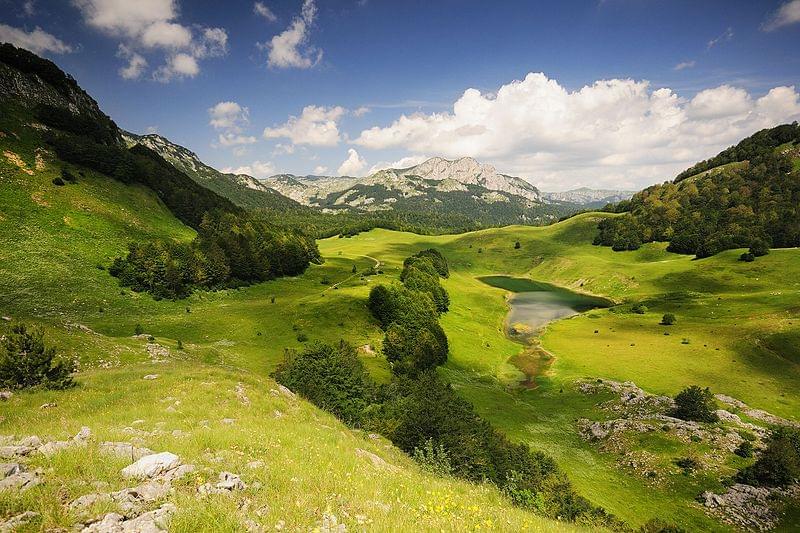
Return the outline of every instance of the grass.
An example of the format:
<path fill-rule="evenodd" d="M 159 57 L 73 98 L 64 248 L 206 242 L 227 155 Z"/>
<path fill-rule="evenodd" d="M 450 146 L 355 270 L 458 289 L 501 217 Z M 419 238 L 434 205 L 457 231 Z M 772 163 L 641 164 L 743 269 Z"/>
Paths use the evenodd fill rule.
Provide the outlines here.
<path fill-rule="evenodd" d="M 654 450 L 669 476 L 656 485 L 579 438 L 575 419 L 605 417 L 593 398 L 577 393 L 573 381 L 584 376 L 631 380 L 650 392 L 672 395 L 693 382 L 796 421 L 800 408 L 797 342 L 800 332 L 800 250 L 776 250 L 752 263 L 737 262 L 739 250 L 700 260 L 666 252 L 663 244 L 648 244 L 637 251 L 616 253 L 590 244 L 602 214 L 585 214 L 545 228 L 515 226 L 460 235 L 422 236 L 377 229 L 354 237 L 319 241 L 325 264 L 311 267 L 303 276 L 213 293 L 201 292 L 179 302 L 161 301 L 120 288 L 104 268 L 135 238 L 192 239 L 194 232 L 177 222 L 151 192 L 86 172 L 75 185 L 53 186 L 62 164 L 43 153 L 44 167 L 28 175 L 6 156 L 0 156 L 0 315 L 44 326 L 48 340 L 81 362 L 80 388 L 64 393 L 38 392 L 20 395 L 0 406 L 0 433 L 66 437 L 87 424 L 100 440 L 130 440 L 121 430 L 141 418 L 147 431 L 163 428 L 167 433 L 148 436 L 143 443 L 155 450 L 170 450 L 202 468 L 219 469 L 205 454 L 221 452 L 232 470 L 263 485 L 232 500 L 195 501 L 190 481 L 177 492 L 176 530 L 235 530 L 246 515 L 272 527 L 279 519 L 296 528 L 315 528 L 326 508 L 355 528 L 356 513 L 368 517 L 377 529 L 407 528 L 460 530 L 493 525 L 495 529 L 565 528 L 513 508 L 494 489 L 428 476 L 384 441 L 367 439 L 303 402 L 290 404 L 268 392 L 275 385 L 269 377 L 286 349 L 302 347 L 297 337 L 380 347 L 382 334 L 364 305 L 371 285 L 397 280 L 404 258 L 421 249 L 436 246 L 448 257 L 452 274 L 444 283 L 451 296 L 451 310 L 441 319 L 451 344 L 450 360 L 441 371 L 478 410 L 512 438 L 553 455 L 583 495 L 636 526 L 655 516 L 694 530 L 725 529 L 692 502 L 699 491 L 722 489 L 717 476 L 685 476 L 669 464 L 677 456 L 703 452 L 703 444 L 685 445 L 660 437 L 631 444 L 638 450 Z M 608 299 L 621 305 L 554 322 L 541 335 L 541 344 L 555 359 L 532 391 L 518 386 L 524 376 L 512 363 L 522 348 L 503 334 L 509 286 L 493 288 L 478 278 L 501 275 L 533 280 Z M 118 463 L 98 461 L 93 445 L 44 463 L 50 482 L 21 498 L 0 496 L 0 516 L 30 506 L 42 512 L 47 527 L 62 527 L 75 518 L 64 514 L 62 501 L 88 491 L 93 477 L 119 489 Z M 18 137 L 0 137 L 0 152 L 14 152 L 30 170 L 36 168 L 37 130 L 22 128 Z M 141 340 L 132 337 L 136 323 L 172 352 L 167 365 L 152 364 Z M 373 471 L 355 456 L 355 447 L 370 449 L 401 469 L 395 476 Z M 390 372 L 383 358 L 364 354 L 362 359 L 376 379 L 388 381 Z M 363 279 L 352 274 L 353 263 L 360 272 L 374 265 L 373 257 L 381 261 L 384 274 Z M 240 405 L 231 391 L 242 381 L 253 404 L 248 408 Z M 265 471 L 251 472 L 243 467 L 252 458 L 265 458 Z M 667 327 L 657 324 L 666 311 L 676 314 L 677 324 Z M 178 413 L 165 413 L 167 396 L 181 401 Z M 0 116 L 0 129 L 7 131 L 18 115 Z M 633 302 L 649 307 L 644 316 L 627 312 Z M 171 437 L 173 428 L 191 433 L 186 439 Z M 233 427 L 219 425 L 225 416 L 238 419 Z M 148 372 L 162 374 L 155 382 L 140 379 Z M 56 401 L 56 409 L 38 410 L 39 404 Z M 251 502 L 244 514 L 236 509 L 246 499 Z M 265 505 L 270 509 L 260 517 L 252 513 Z M 732 473 L 735 463 L 719 470 Z"/>

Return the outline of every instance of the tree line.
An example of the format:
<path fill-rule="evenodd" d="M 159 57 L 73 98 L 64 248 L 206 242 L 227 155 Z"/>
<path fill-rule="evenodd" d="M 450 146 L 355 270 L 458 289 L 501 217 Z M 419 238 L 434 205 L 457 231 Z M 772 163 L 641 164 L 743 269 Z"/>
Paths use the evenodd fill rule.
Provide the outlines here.
<path fill-rule="evenodd" d="M 800 244 L 800 171 L 796 170 L 789 155 L 775 149 L 785 143 L 800 143 L 800 127 L 794 123 L 762 131 L 723 152 L 717 157 L 702 163 L 683 173 L 674 181 L 652 186 L 638 193 L 629 201 L 619 203 L 609 210 L 622 214 L 618 217 L 608 218 L 599 223 L 599 233 L 593 243 L 597 245 L 610 246 L 617 251 L 638 249 L 644 243 L 656 241 L 669 242 L 668 251 L 708 257 L 727 249 L 749 247 L 759 250 L 772 247 L 792 247 Z M 696 174 L 711 168 L 716 170 L 700 175 Z M 734 162 L 738 164 L 723 167 L 717 165 Z"/>
<path fill-rule="evenodd" d="M 478 483 L 491 482 L 516 504 L 545 516 L 597 526 L 624 528 L 622 523 L 578 494 L 553 459 L 522 444 L 513 443 L 478 414 L 470 403 L 462 398 L 437 373 L 436 368 L 447 361 L 448 345 L 446 334 L 439 324 L 439 317 L 449 309 L 449 299 L 439 280 L 449 275 L 447 261 L 437 250 L 428 249 L 406 259 L 399 283 L 377 286 L 371 290 L 367 305 L 385 333 L 382 352 L 393 367 L 392 383 L 379 385 L 367 373 L 354 347 L 343 341 L 338 344 L 315 344 L 298 353 L 290 349 L 274 374 L 275 379 L 350 425 L 380 433 L 434 473 L 452 475 Z"/>

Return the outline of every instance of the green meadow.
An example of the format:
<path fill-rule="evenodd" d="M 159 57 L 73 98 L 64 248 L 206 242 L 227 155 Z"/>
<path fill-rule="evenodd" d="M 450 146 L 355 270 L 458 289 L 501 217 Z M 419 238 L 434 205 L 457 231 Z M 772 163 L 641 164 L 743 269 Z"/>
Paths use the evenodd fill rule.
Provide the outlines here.
<path fill-rule="evenodd" d="M 701 261 L 666 252 L 663 244 L 649 244 L 634 252 L 618 252 L 590 245 L 602 214 L 588 213 L 545 228 L 516 226 L 457 235 L 423 236 L 378 229 L 349 238 L 331 238 L 318 242 L 325 264 L 313 266 L 303 275 L 220 292 L 197 292 L 183 301 L 160 300 L 122 288 L 106 269 L 135 238 L 189 240 L 195 233 L 178 222 L 148 189 L 123 185 L 87 171 L 73 185 L 53 186 L 61 167 L 48 153 L 36 152 L 37 138 L 25 128 L 19 137 L 0 140 L 0 315 L 44 327 L 49 342 L 80 362 L 79 387 L 68 392 L 22 392 L 0 406 L 0 433 L 64 438 L 89 425 L 98 440 L 125 440 L 124 428 L 139 420 L 148 433 L 143 443 L 154 450 L 169 450 L 206 469 L 220 469 L 211 458 L 222 453 L 227 468 L 263 485 L 245 494 L 250 509 L 240 516 L 238 501 L 221 499 L 206 507 L 191 498 L 194 478 L 178 489 L 176 531 L 237 530 L 244 515 L 270 527 L 283 520 L 290 529 L 316 527 L 327 510 L 355 528 L 362 516 L 378 529 L 407 525 L 432 530 L 567 528 L 513 508 L 495 489 L 428 475 L 385 441 L 350 430 L 308 404 L 273 395 L 270 374 L 288 348 L 301 348 L 305 342 L 347 340 L 362 349 L 364 363 L 378 380 L 387 381 L 391 371 L 379 354 L 382 333 L 365 306 L 370 286 L 397 280 L 404 258 L 424 248 L 437 247 L 448 259 L 452 276 L 443 282 L 451 297 L 450 311 L 441 318 L 452 348 L 442 374 L 486 417 L 512 438 L 553 455 L 583 495 L 636 527 L 655 516 L 694 530 L 726 529 L 693 501 L 702 490 L 722 490 L 718 474 L 731 474 L 742 464 L 730 459 L 716 472 L 685 476 L 670 464 L 676 456 L 703 452 L 703 443 L 685 444 L 650 434 L 634 445 L 653 452 L 665 475 L 654 483 L 579 438 L 576 419 L 608 417 L 593 398 L 578 393 L 574 381 L 583 378 L 630 380 L 651 393 L 673 395 L 687 385 L 698 384 L 783 417 L 800 419 L 800 250 L 775 250 L 751 263 L 740 262 L 735 249 Z M 519 385 L 525 376 L 514 363 L 524 347 L 505 336 L 508 288 L 492 287 L 478 278 L 495 274 L 525 278 L 613 301 L 614 307 L 589 311 L 550 324 L 539 338 L 543 363 L 530 388 Z M 19 497 L 0 496 L 0 515 L 32 507 L 42 512 L 44 527 L 62 527 L 71 523 L 60 502 L 89 491 L 97 479 L 119 489 L 121 462 L 99 462 L 93 446 L 40 462 L 51 481 Z M 152 361 L 143 339 L 132 337 L 137 324 L 171 352 L 166 364 Z M 387 475 L 355 455 L 356 447 L 370 450 L 398 468 Z M 242 383 L 252 403 L 244 406 L 233 390 Z M 678 317 L 674 326 L 658 325 L 667 311 Z M 263 459 L 264 469 L 250 473 L 245 464 Z M 378 259 L 382 274 L 361 277 Z M 645 314 L 630 313 L 633 304 L 645 304 Z M 237 420 L 231 427 L 220 425 L 223 417 Z M 159 380 L 143 381 L 145 374 L 159 374 Z M 38 406 L 51 402 L 58 406 L 42 410 Z M 173 429 L 190 435 L 174 438 Z"/>

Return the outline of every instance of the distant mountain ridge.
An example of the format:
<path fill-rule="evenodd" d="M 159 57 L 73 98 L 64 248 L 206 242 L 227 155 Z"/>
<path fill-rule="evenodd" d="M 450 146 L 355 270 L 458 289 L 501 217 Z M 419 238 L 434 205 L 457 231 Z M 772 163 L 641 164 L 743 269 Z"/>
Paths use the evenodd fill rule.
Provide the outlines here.
<path fill-rule="evenodd" d="M 561 192 L 546 192 L 542 193 L 546 200 L 572 203 L 585 206 L 594 206 L 601 207 L 610 203 L 616 203 L 625 200 L 629 200 L 637 191 L 592 189 L 585 187 L 575 189 Z"/>

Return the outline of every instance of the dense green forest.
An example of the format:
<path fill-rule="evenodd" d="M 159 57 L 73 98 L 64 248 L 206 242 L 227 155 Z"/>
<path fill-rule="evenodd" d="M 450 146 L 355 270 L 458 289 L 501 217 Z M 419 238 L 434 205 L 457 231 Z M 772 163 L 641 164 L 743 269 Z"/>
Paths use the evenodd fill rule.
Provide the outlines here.
<path fill-rule="evenodd" d="M 680 174 L 674 181 L 652 186 L 638 193 L 630 201 L 618 203 L 613 210 L 624 214 L 620 217 L 605 219 L 599 224 L 600 232 L 593 243 L 610 247 L 616 250 L 636 250 L 645 242 L 669 241 L 668 251 L 707 257 L 726 249 L 745 247 L 791 247 L 800 246 L 800 171 L 794 167 L 792 153 L 800 139 L 800 127 L 795 123 L 761 131 L 736 145 Z"/>

